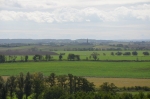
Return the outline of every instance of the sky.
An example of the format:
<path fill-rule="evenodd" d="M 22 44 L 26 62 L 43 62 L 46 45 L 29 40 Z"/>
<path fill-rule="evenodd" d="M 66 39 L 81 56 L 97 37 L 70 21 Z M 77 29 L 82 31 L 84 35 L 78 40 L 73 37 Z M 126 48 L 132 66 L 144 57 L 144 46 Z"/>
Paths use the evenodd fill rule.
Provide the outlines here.
<path fill-rule="evenodd" d="M 150 0 L 0 0 L 0 39 L 86 39 L 111 40 L 122 40 L 143 39 L 150 39 Z"/>

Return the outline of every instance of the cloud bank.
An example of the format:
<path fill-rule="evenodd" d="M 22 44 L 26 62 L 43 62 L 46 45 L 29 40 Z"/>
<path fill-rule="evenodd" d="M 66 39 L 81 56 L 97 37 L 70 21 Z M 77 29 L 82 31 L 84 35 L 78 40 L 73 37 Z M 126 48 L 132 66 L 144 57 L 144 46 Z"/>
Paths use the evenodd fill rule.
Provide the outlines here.
<path fill-rule="evenodd" d="M 150 38 L 150 27 L 149 29 L 150 23 L 150 1 L 148 0 L 92 0 L 0 0 L 0 37 L 5 38 L 9 37 L 10 38 L 23 38 L 21 37 L 32 38 L 34 37 L 39 38 L 46 38 L 50 36 L 54 38 L 68 38 L 73 39 L 81 37 L 82 38 L 90 38 L 105 39 L 110 38 L 108 39 L 126 38 L 124 39 L 133 38 Z M 137 34 L 133 36 L 128 35 L 135 33 Z"/>
<path fill-rule="evenodd" d="M 126 1 L 115 0 L 111 1 L 111 0 L 72 0 L 62 0 L 64 1 L 58 0 L 10 0 L 1 0 L 0 5 L 1 3 L 0 18 L 1 21 L 26 20 L 34 21 L 39 23 L 42 22 L 52 23 L 53 22 L 81 22 L 86 21 L 90 22 L 96 18 L 98 22 L 99 21 L 118 21 L 127 18 L 133 18 L 143 20 L 150 20 L 150 12 L 149 14 L 150 8 L 150 1 L 148 0 L 124 0 Z M 109 10 L 105 9 L 101 9 L 104 8 L 108 7 L 109 6 L 110 6 Z M 114 4 L 119 6 L 114 7 L 110 7 L 114 5 Z M 105 7 L 100 7 L 104 5 Z"/>

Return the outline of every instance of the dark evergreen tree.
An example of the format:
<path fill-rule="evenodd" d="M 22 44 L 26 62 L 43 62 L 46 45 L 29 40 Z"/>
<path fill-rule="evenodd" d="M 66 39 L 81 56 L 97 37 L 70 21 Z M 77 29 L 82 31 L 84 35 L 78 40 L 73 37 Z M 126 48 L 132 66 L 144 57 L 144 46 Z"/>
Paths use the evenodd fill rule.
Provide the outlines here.
<path fill-rule="evenodd" d="M 38 99 L 40 95 L 41 95 L 45 88 L 44 85 L 44 78 L 42 73 L 35 73 L 33 76 L 33 86 L 34 98 L 37 99 Z"/>
<path fill-rule="evenodd" d="M 19 73 L 21 74 L 17 77 L 17 84 L 16 95 L 18 99 L 22 99 L 24 94 L 24 83 L 25 81 L 23 73 Z"/>
<path fill-rule="evenodd" d="M 28 95 L 29 97 L 32 93 L 32 86 L 33 84 L 32 75 L 28 72 L 26 75 L 24 83 L 24 92 L 26 96 L 26 99 L 28 98 Z"/>
<path fill-rule="evenodd" d="M 25 58 L 25 62 L 29 61 L 28 60 L 28 55 L 26 55 Z"/>
<path fill-rule="evenodd" d="M 52 86 L 54 87 L 49 88 L 45 91 L 44 92 L 43 99 L 60 99 L 61 96 L 65 95 L 65 93 L 63 89 L 62 88 L 57 86 Z"/>
<path fill-rule="evenodd" d="M 69 85 L 70 94 L 74 93 L 73 92 L 73 88 L 74 90 L 73 85 L 73 75 L 72 74 L 68 74 L 69 79 L 68 77 Z"/>
<path fill-rule="evenodd" d="M 136 55 L 137 57 L 138 53 L 139 52 L 134 51 L 133 50 L 132 55 Z"/>
<path fill-rule="evenodd" d="M 8 90 L 10 94 L 10 98 L 12 99 L 14 95 L 13 93 L 15 93 L 16 88 L 17 84 L 16 81 L 16 77 L 14 76 L 10 76 L 7 81 L 8 86 Z"/>
<path fill-rule="evenodd" d="M 8 85 L 7 84 L 1 76 L 0 77 L 0 99 L 6 99 L 7 98 L 8 90 Z"/>
<path fill-rule="evenodd" d="M 0 63 L 4 63 L 5 61 L 5 56 L 4 55 L 0 55 Z"/>
<path fill-rule="evenodd" d="M 59 60 L 62 60 L 63 57 L 61 53 L 59 56 Z"/>

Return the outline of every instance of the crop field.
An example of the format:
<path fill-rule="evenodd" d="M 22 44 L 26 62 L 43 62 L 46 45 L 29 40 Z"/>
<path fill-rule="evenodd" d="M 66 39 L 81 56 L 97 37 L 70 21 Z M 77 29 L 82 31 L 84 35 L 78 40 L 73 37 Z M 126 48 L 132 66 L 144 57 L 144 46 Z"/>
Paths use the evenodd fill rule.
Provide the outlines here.
<path fill-rule="evenodd" d="M 88 79 L 92 82 L 93 82 L 98 86 L 104 82 L 110 82 L 114 83 L 118 86 L 120 87 L 123 86 L 133 86 L 137 85 L 144 86 L 150 86 L 150 63 L 148 62 L 103 62 L 85 61 L 51 61 L 49 62 L 24 62 L 10 63 L 6 63 L 0 64 L 0 75 L 3 76 L 17 75 L 21 72 L 23 72 L 25 74 L 28 72 L 33 73 L 37 72 L 41 72 L 46 76 L 47 76 L 51 73 L 55 73 L 57 75 L 66 75 L 70 73 L 71 74 L 78 76 L 86 77 Z"/>
<path fill-rule="evenodd" d="M 70 73 L 74 75 L 88 77 L 101 77 L 106 78 L 104 77 L 113 78 L 150 78 L 150 63 L 148 62 L 104 62 L 80 61 L 52 61 L 48 62 L 24 62 L 10 63 L 6 63 L 0 64 L 0 75 L 16 75 L 20 73 L 21 72 L 25 73 L 30 72 L 32 73 L 37 72 L 41 72 L 45 74 L 43 75 L 48 75 L 53 72 L 54 73 L 55 73 L 58 75 L 62 75 Z"/>
<path fill-rule="evenodd" d="M 104 78 L 90 77 L 86 77 L 90 82 L 94 82 L 94 83 L 97 88 L 105 82 L 113 83 L 118 87 L 126 87 L 141 86 L 146 86 L 150 87 L 150 79 L 143 79 L 133 78 L 135 79 L 131 78 Z"/>
<path fill-rule="evenodd" d="M 39 51 L 49 51 L 50 53 L 50 49 L 55 49 L 58 51 L 51 51 L 57 53 L 58 55 L 50 55 L 52 56 L 54 61 L 45 62 L 18 62 L 6 63 L 0 64 L 0 75 L 3 76 L 17 75 L 21 72 L 25 73 L 29 72 L 33 73 L 37 72 L 41 72 L 46 76 L 47 76 L 51 73 L 55 73 L 57 75 L 66 75 L 70 73 L 74 75 L 79 76 L 86 77 L 89 81 L 94 82 L 94 83 L 97 87 L 103 83 L 104 82 L 108 82 L 113 83 L 119 87 L 128 86 L 128 87 L 135 86 L 150 86 L 150 62 L 110 62 L 90 61 L 94 59 L 91 57 L 90 59 L 90 55 L 94 52 L 96 52 L 99 54 L 98 59 L 101 60 L 107 60 L 105 61 L 112 60 L 150 60 L 150 55 L 144 56 L 143 53 L 145 51 L 138 51 L 137 50 L 138 54 L 137 56 L 129 55 L 123 55 L 119 56 L 115 55 L 113 56 L 112 57 L 111 52 L 117 53 L 118 51 L 62 51 L 66 48 L 87 48 L 91 47 L 96 48 L 109 48 L 109 46 L 96 46 L 86 45 L 88 46 L 77 45 L 57 47 L 57 46 L 54 47 L 37 45 L 35 46 L 26 46 L 10 48 L 1 48 L 0 46 L 0 51 L 12 50 L 13 51 L 20 51 L 18 50 L 27 51 L 35 47 L 36 49 L 37 47 Z M 66 61 L 69 53 L 77 55 L 80 55 L 80 60 L 82 61 Z M 63 55 L 62 61 L 57 61 L 59 60 L 59 54 L 61 53 L 65 53 L 65 55 Z M 16 61 L 20 61 L 21 60 L 21 56 L 19 55 L 15 55 L 17 56 Z M 33 61 L 33 55 L 27 55 L 29 56 L 28 61 L 32 60 Z M 125 52 L 130 52 L 132 53 L 133 51 L 128 50 L 126 51 L 120 51 L 120 52 L 124 53 Z M 6 55 L 8 62 L 9 57 Z M 149 49 L 147 51 L 150 53 Z"/>

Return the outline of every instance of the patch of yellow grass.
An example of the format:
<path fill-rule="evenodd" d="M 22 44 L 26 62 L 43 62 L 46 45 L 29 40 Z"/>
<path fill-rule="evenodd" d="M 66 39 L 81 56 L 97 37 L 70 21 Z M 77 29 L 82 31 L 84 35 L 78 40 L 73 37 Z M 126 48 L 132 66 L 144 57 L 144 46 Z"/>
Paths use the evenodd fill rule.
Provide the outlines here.
<path fill-rule="evenodd" d="M 98 87 L 104 83 L 105 82 L 113 83 L 118 87 L 124 87 L 125 85 L 125 87 L 140 86 L 146 86 L 150 87 L 150 79 L 141 79 L 127 78 L 100 78 L 90 77 L 86 77 L 88 81 L 93 82 L 96 87 Z"/>

